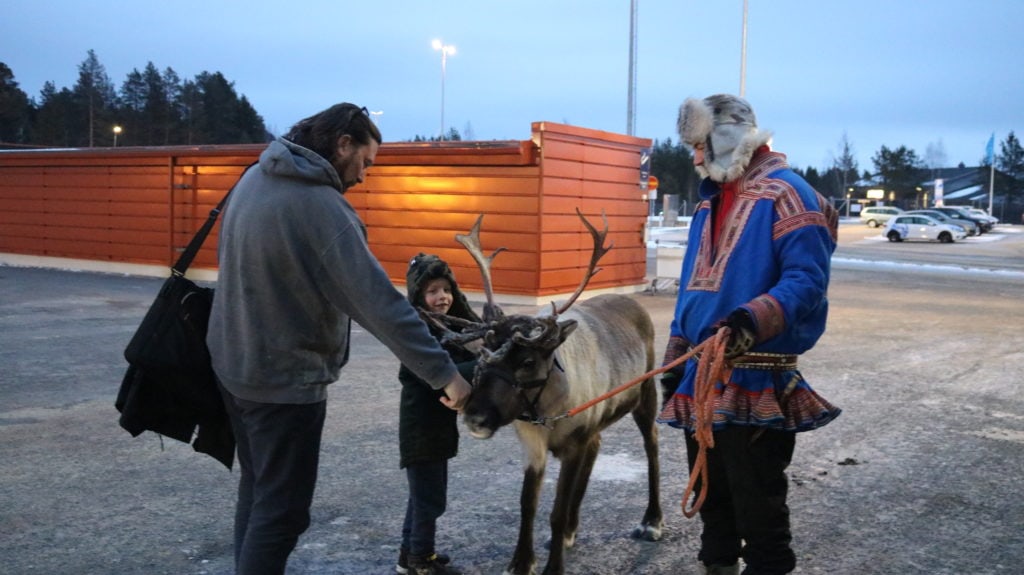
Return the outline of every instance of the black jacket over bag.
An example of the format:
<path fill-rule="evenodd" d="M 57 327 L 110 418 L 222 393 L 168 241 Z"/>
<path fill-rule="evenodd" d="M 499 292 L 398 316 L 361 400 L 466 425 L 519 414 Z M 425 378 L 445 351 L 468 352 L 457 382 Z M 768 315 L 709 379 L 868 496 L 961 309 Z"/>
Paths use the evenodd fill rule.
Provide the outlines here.
<path fill-rule="evenodd" d="M 129 365 L 114 405 L 121 414 L 118 424 L 135 437 L 148 430 L 192 445 L 196 451 L 210 455 L 231 469 L 234 458 L 235 440 L 216 380 L 205 340 L 214 294 L 214 289 L 200 286 L 185 277 L 185 273 L 212 228 L 225 204 L 230 190 L 216 207 L 171 269 L 171 275 L 165 282 L 123 353 Z"/>

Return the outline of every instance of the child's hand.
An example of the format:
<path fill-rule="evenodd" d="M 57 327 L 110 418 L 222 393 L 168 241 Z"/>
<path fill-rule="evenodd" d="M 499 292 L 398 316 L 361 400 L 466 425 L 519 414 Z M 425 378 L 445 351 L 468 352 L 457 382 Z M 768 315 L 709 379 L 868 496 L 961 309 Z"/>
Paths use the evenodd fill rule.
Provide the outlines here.
<path fill-rule="evenodd" d="M 447 407 L 457 411 L 461 411 L 468 397 L 471 390 L 471 386 L 458 372 L 455 377 L 449 384 L 444 387 L 445 396 L 440 397 L 440 401 Z"/>

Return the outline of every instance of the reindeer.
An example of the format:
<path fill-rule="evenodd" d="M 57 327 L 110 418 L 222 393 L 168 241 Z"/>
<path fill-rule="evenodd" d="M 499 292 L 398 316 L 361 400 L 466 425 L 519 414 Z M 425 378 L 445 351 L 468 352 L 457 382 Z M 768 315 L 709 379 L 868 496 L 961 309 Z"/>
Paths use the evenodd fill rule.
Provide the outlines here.
<path fill-rule="evenodd" d="M 550 313 L 505 316 L 493 300 L 490 265 L 501 248 L 485 258 L 479 243 L 480 215 L 468 236 L 459 234 L 455 237 L 471 253 L 482 273 L 486 301 L 482 324 L 448 321 L 446 316 L 425 314 L 444 329 L 458 325 L 459 331 L 447 329 L 447 343 L 463 344 L 483 338 L 472 391 L 464 408 L 464 423 L 474 438 L 489 439 L 497 429 L 512 423 L 523 447 L 525 457 L 518 542 L 506 572 L 515 575 L 533 574 L 535 563 L 533 526 L 549 451 L 561 464 L 554 504 L 550 517 L 551 543 L 544 575 L 564 574 L 564 550 L 574 544 L 579 521 L 579 511 L 601 443 L 601 431 L 630 412 L 640 430 L 648 462 L 648 504 L 640 525 L 633 530 L 633 537 L 654 541 L 661 538 L 663 519 L 660 503 L 658 444 L 655 420 L 659 406 L 657 389 L 652 378 L 569 418 L 566 412 L 654 368 L 654 329 L 648 312 L 634 300 L 621 295 L 601 295 L 572 306 L 596 272 L 598 260 L 613 246 L 603 247 L 608 227 L 603 212 L 604 230 L 599 233 L 577 209 L 577 213 L 595 241 L 588 271 L 573 295 L 559 307 L 553 301 Z"/>

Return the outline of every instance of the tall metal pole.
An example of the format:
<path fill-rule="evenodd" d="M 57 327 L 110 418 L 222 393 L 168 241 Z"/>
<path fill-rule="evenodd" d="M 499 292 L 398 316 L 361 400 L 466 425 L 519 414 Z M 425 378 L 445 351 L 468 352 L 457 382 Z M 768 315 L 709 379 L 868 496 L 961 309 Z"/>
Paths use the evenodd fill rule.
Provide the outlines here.
<path fill-rule="evenodd" d="M 637 0 L 631 0 L 630 5 L 630 22 L 628 86 L 627 109 L 627 118 L 626 131 L 627 135 L 635 135 L 635 108 L 636 90 L 637 28 Z"/>
<path fill-rule="evenodd" d="M 447 50 L 442 47 L 442 63 L 441 86 L 441 119 L 440 140 L 444 141 L 445 129 L 444 113 L 445 109 L 445 87 L 446 65 Z"/>
<path fill-rule="evenodd" d="M 744 0 L 743 7 L 742 30 L 741 60 L 740 73 L 740 82 L 739 97 L 745 97 L 745 84 L 746 62 L 747 40 L 747 26 L 748 4 L 748 0 Z"/>
<path fill-rule="evenodd" d="M 440 40 L 434 39 L 431 46 L 436 50 L 440 50 L 442 54 L 441 87 L 441 131 L 439 137 L 440 140 L 444 140 L 445 128 L 444 116 L 445 102 L 445 87 L 446 65 L 447 55 L 451 54 L 455 54 L 455 46 L 451 45 L 446 45 Z"/>

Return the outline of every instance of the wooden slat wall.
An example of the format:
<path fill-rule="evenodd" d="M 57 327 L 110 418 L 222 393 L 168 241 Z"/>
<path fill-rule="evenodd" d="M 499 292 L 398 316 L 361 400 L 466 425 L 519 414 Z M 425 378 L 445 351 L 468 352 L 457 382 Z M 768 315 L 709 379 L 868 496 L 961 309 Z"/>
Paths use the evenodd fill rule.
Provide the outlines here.
<path fill-rule="evenodd" d="M 480 214 L 485 214 L 481 229 L 481 243 L 487 254 L 501 246 L 507 249 L 495 261 L 493 276 L 495 292 L 504 294 L 536 295 L 540 279 L 538 250 L 540 223 L 539 154 L 533 142 L 512 142 L 421 144 L 388 144 L 383 147 L 365 182 L 346 194 L 367 223 L 371 247 L 391 277 L 404 284 L 408 261 L 419 252 L 437 254 L 448 262 L 464 291 L 483 291 L 479 269 L 467 251 L 455 239 L 455 235 L 467 233 Z"/>
<path fill-rule="evenodd" d="M 0 251 L 28 255 L 170 266 L 243 167 L 256 158 L 262 146 L 224 146 L 217 149 L 184 147 L 71 150 L 41 150 L 0 154 Z M 215 241 L 209 241 L 194 262 L 195 267 L 216 267 Z M 195 188 L 216 177 L 211 174 L 223 174 L 228 187 L 215 180 L 210 188 Z"/>
<path fill-rule="evenodd" d="M 540 237 L 541 273 L 538 295 L 568 294 L 576 289 L 583 277 L 590 260 L 593 243 L 591 236 L 575 213 L 577 207 L 598 230 L 602 229 L 601 212 L 605 212 L 608 222 L 607 244 L 615 245 L 600 262 L 601 272 L 590 281 L 588 289 L 643 285 L 646 273 L 646 247 L 642 238 L 648 208 L 639 186 L 639 172 L 642 150 L 652 144 L 650 140 L 551 123 L 534 123 L 533 133 L 541 151 L 541 186 L 542 212 Z"/>
<path fill-rule="evenodd" d="M 403 283 L 408 260 L 420 251 L 438 254 L 450 263 L 464 290 L 482 290 L 477 266 L 453 236 L 468 231 L 480 213 L 485 214 L 480 237 L 486 253 L 505 246 L 493 265 L 495 293 L 539 298 L 574 291 L 590 258 L 591 238 L 575 214 L 577 206 L 599 227 L 601 209 L 607 212 L 613 249 L 602 262 L 603 271 L 591 282 L 590 288 L 628 287 L 644 284 L 646 253 L 641 241 L 646 209 L 638 188 L 640 152 L 650 140 L 549 123 L 535 123 L 530 141 L 414 143 L 386 143 L 364 183 L 345 194 L 367 224 L 371 248 L 395 282 Z M 0 152 L 0 253 L 170 266 L 244 168 L 257 158 L 264 145 L 249 145 Z M 216 227 L 192 267 L 216 268 Z"/>

